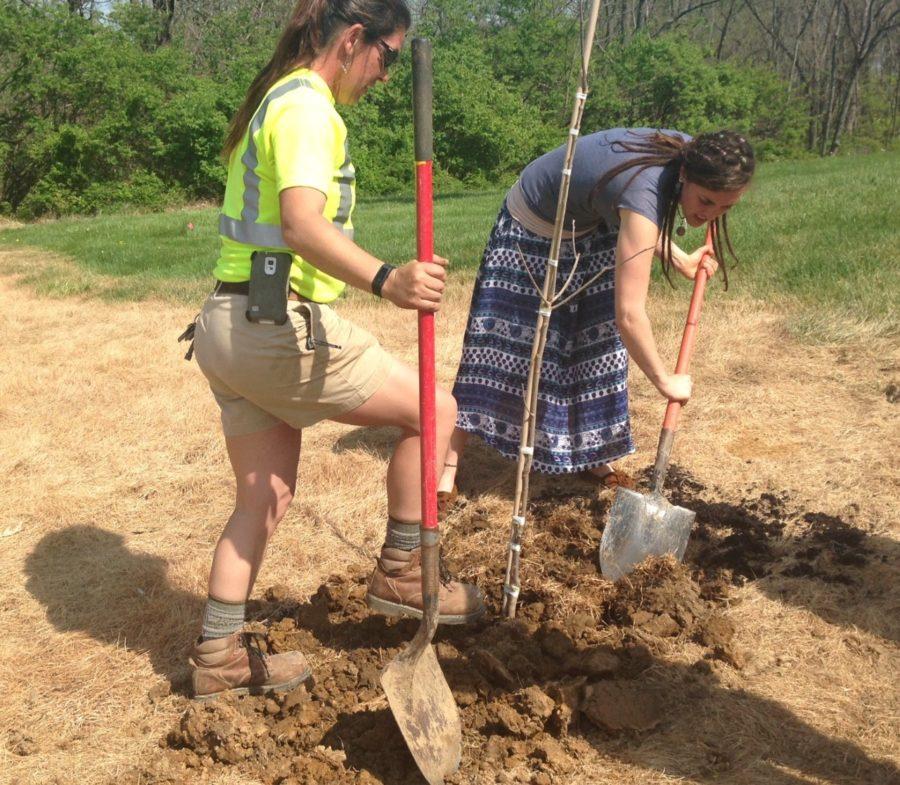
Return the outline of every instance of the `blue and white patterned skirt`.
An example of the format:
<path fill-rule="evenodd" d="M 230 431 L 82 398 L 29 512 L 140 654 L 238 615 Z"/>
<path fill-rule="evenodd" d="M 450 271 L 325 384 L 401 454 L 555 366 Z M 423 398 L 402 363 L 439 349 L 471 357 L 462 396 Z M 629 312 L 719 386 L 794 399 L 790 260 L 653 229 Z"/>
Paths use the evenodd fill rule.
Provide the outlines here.
<path fill-rule="evenodd" d="M 539 387 L 533 471 L 557 474 L 577 472 L 621 457 L 634 451 L 629 419 L 627 382 L 628 356 L 615 325 L 614 274 L 617 233 L 600 230 L 576 240 L 575 249 L 581 260 L 566 293 L 574 292 L 599 272 L 603 275 L 576 298 L 552 312 Z M 460 365 L 453 391 L 459 407 L 457 426 L 480 437 L 507 458 L 518 458 L 525 394 L 540 297 L 522 264 L 523 258 L 536 282 L 542 286 L 551 241 L 529 231 L 511 216 L 504 203 L 489 239 L 475 283 Z M 572 241 L 564 239 L 560 252 L 557 291 L 569 277 L 573 264 Z"/>

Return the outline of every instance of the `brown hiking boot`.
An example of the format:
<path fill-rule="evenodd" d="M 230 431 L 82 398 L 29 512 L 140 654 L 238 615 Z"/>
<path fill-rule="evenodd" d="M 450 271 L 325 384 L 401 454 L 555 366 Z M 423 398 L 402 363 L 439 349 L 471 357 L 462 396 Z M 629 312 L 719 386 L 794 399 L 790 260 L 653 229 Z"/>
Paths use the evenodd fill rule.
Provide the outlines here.
<path fill-rule="evenodd" d="M 260 694 L 273 691 L 289 691 L 310 677 L 311 673 L 306 659 L 302 653 L 295 651 L 278 654 L 270 654 L 265 651 L 265 634 L 256 632 L 236 632 L 226 637 L 196 642 L 189 662 L 193 666 L 192 681 L 195 700 L 208 700 L 228 692 L 238 694 Z"/>
<path fill-rule="evenodd" d="M 382 546 L 381 555 L 377 560 L 376 568 L 370 579 L 366 601 L 371 609 L 388 616 L 408 616 L 422 619 L 423 605 L 421 581 L 421 550 L 405 551 Z M 479 590 L 475 585 L 454 581 L 441 564 L 441 579 L 439 589 L 439 609 L 438 622 L 444 624 L 465 624 L 476 621 L 486 610 Z"/>

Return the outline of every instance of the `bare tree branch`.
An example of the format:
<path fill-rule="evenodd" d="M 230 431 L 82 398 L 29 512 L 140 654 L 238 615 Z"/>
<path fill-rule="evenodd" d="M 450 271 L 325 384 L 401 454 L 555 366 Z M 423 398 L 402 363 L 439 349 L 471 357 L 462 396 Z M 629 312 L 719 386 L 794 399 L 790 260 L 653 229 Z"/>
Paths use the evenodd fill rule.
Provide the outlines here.
<path fill-rule="evenodd" d="M 682 18 L 694 12 L 706 7 L 718 5 L 725 0 L 702 0 L 702 1 L 691 5 L 687 8 L 678 13 L 672 18 L 656 29 L 655 34 L 658 35 L 668 31 Z"/>

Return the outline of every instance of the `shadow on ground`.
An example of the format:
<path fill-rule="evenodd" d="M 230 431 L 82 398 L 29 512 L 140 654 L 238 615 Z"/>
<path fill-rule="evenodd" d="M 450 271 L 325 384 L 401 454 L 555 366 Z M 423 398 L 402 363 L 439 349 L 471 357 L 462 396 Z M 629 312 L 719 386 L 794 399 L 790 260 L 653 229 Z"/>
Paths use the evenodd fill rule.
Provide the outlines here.
<path fill-rule="evenodd" d="M 206 600 L 171 586 L 167 574 L 167 562 L 160 557 L 130 550 L 121 535 L 92 525 L 75 525 L 48 534 L 41 539 L 26 559 L 27 589 L 45 608 L 49 620 L 60 632 L 82 632 L 103 643 L 146 653 L 155 671 L 170 680 L 177 691 L 185 691 L 187 684 L 186 657 Z"/>
<path fill-rule="evenodd" d="M 685 561 L 703 568 L 727 569 L 735 583 L 752 581 L 759 590 L 778 601 L 808 610 L 829 623 L 851 630 L 864 630 L 888 641 L 900 642 L 900 617 L 895 611 L 900 605 L 900 588 L 894 578 L 900 569 L 900 543 L 887 537 L 869 533 L 850 520 L 817 511 L 800 509 L 786 493 L 779 495 L 768 493 L 735 501 L 725 500 L 682 471 L 674 472 L 669 500 L 696 511 L 697 517 Z"/>

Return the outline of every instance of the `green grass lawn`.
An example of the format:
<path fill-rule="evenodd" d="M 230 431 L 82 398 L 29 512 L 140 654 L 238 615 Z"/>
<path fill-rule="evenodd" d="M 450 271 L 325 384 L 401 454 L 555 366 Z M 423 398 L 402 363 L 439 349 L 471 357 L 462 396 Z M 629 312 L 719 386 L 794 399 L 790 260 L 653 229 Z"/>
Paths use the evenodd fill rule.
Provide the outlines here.
<path fill-rule="evenodd" d="M 793 312 L 792 327 L 812 338 L 833 339 L 857 334 L 882 335 L 896 333 L 900 284 L 895 256 L 900 238 L 900 154 L 887 154 L 764 164 L 746 197 L 730 216 L 733 242 L 742 262 L 732 270 L 730 296 L 753 295 Z M 0 232 L 2 247 L 28 247 L 31 253 L 6 268 L 48 294 L 92 294 L 115 299 L 161 298 L 179 302 L 197 302 L 210 287 L 211 272 L 217 253 L 216 208 L 149 214 L 115 214 L 38 223 Z M 472 275 L 504 194 L 499 191 L 438 196 L 435 205 L 436 250 L 449 258 L 457 274 Z M 361 199 L 354 216 L 358 242 L 382 259 L 400 263 L 415 254 L 415 214 L 413 198 Z M 701 230 L 694 230 L 681 243 L 688 248 L 702 240 Z M 42 249 L 64 255 L 66 262 L 42 259 Z M 667 296 L 665 283 L 656 286 L 654 296 Z M 724 296 L 714 288 L 711 297 Z"/>
<path fill-rule="evenodd" d="M 747 290 L 757 297 L 779 301 L 795 299 L 807 307 L 793 325 L 813 336 L 820 331 L 824 337 L 855 333 L 884 334 L 897 333 L 900 304 L 900 278 L 896 255 L 900 236 L 900 157 L 897 153 L 773 164 L 761 168 L 759 180 L 733 214 L 733 241 L 742 263 L 734 272 L 735 291 Z"/>

